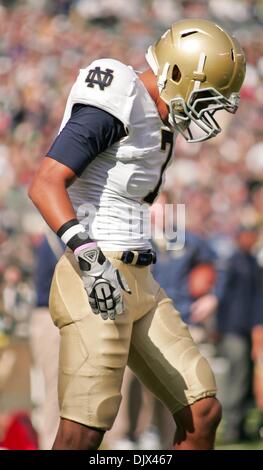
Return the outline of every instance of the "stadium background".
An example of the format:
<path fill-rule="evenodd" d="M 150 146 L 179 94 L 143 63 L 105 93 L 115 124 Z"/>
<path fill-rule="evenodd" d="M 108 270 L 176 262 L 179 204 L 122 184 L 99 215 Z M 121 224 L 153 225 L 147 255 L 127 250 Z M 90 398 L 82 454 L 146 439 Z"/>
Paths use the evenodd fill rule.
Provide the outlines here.
<path fill-rule="evenodd" d="M 262 227 L 263 199 L 263 2 L 254 0 L 179 0 L 131 0 L 60 0 L 53 2 L 48 0 L 0 1 L 0 296 L 0 413 L 31 409 L 38 398 L 38 390 L 30 390 L 30 356 L 28 344 L 28 324 L 34 303 L 34 287 L 33 278 L 36 247 L 42 236 L 45 226 L 27 198 L 27 189 L 41 156 L 45 154 L 57 130 L 64 108 L 66 97 L 78 70 L 96 58 L 110 56 L 140 69 L 144 66 L 144 52 L 148 45 L 174 21 L 186 17 L 202 17 L 214 19 L 236 34 L 245 49 L 248 65 L 240 108 L 233 121 L 230 116 L 223 124 L 224 132 L 211 142 L 187 145 L 180 137 L 177 142 L 176 157 L 167 177 L 166 187 L 174 201 L 186 204 L 187 216 L 191 226 L 220 250 L 220 255 L 227 256 L 231 249 L 237 227 L 241 224 L 255 224 L 261 229 L 255 252 L 260 263 L 263 267 L 263 231 Z M 243 444 L 243 448 L 263 447 L 256 443 Z M 256 417 L 256 410 L 251 411 L 251 423 Z"/>

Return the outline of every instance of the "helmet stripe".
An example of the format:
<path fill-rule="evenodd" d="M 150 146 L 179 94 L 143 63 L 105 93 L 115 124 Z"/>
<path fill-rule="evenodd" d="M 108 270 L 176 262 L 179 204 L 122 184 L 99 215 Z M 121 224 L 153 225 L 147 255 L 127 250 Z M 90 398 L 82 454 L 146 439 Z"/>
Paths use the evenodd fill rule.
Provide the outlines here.
<path fill-rule="evenodd" d="M 206 54 L 203 52 L 201 52 L 199 57 L 198 68 L 197 66 L 197 71 L 193 73 L 197 73 L 197 75 L 201 75 L 203 73 L 206 59 Z M 193 91 L 197 91 L 200 87 L 201 83 L 201 80 L 195 80 L 195 82 L 194 86 Z"/>

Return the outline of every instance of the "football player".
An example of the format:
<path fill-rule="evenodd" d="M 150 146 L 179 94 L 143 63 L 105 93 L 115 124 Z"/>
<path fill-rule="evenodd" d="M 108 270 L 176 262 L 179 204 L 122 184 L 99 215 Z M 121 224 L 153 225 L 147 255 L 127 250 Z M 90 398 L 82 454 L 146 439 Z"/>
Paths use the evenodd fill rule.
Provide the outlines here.
<path fill-rule="evenodd" d="M 233 113 L 238 109 L 239 93 L 245 74 L 245 56 L 237 41 L 220 27 L 210 21 L 194 19 L 175 23 L 145 54 L 150 68 L 138 75 L 131 67 L 112 59 L 97 59 L 86 68 L 82 69 L 70 92 L 59 134 L 42 162 L 29 191 L 29 195 L 50 227 L 59 235 L 68 248 L 56 268 L 51 288 L 50 305 L 51 315 L 61 334 L 59 377 L 59 397 L 61 421 L 53 449 L 98 449 L 105 432 L 112 427 L 122 398 L 120 392 L 124 368 L 128 364 L 138 377 L 170 410 L 177 424 L 174 449 L 213 449 L 216 429 L 220 419 L 220 406 L 215 397 L 216 387 L 212 371 L 205 358 L 201 356 L 172 302 L 151 275 L 150 265 L 155 262 L 155 255 L 150 244 L 147 223 L 149 216 L 148 207 L 154 200 L 161 186 L 163 173 L 172 159 L 174 139 L 179 131 L 190 142 L 202 141 L 215 136 L 221 131 L 215 116 L 216 111 L 225 110 Z"/>

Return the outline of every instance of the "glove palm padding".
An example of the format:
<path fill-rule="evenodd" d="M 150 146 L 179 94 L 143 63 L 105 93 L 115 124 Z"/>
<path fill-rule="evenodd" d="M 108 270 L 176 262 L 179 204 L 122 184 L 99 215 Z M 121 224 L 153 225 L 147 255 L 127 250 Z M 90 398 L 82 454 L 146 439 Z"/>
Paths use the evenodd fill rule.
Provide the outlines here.
<path fill-rule="evenodd" d="M 88 295 L 89 302 L 92 310 L 95 314 L 100 314 L 104 320 L 109 319 L 114 320 L 117 314 L 123 313 L 123 308 L 122 289 L 127 292 L 131 293 L 125 279 L 124 278 L 117 269 L 116 270 L 99 248 L 85 248 L 78 250 L 76 257 L 79 263 L 85 289 Z"/>

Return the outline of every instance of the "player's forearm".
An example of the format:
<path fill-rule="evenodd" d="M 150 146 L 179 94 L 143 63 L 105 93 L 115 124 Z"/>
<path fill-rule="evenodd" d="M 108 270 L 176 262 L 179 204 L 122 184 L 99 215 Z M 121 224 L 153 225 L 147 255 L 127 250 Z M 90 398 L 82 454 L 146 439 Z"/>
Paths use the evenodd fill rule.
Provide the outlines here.
<path fill-rule="evenodd" d="M 47 223 L 53 231 L 57 232 L 62 225 L 69 220 L 76 218 L 76 214 L 71 203 L 64 185 L 63 182 L 57 182 L 50 180 L 46 181 L 42 179 L 40 180 L 36 180 L 31 186 L 29 192 L 29 196 Z"/>
<path fill-rule="evenodd" d="M 76 176 L 73 171 L 63 165 L 48 157 L 45 157 L 42 161 L 38 171 L 36 174 L 28 192 L 29 196 L 49 226 L 56 232 L 63 224 L 72 219 L 76 218 L 76 215 L 70 200 L 66 189 L 74 180 Z"/>
<path fill-rule="evenodd" d="M 85 229 L 78 221 L 66 189 L 75 179 L 76 175 L 73 170 L 49 157 L 45 157 L 42 161 L 38 171 L 29 189 L 29 196 L 49 226 L 53 229 L 66 245 L 74 251 L 81 246 L 93 243 Z"/>

